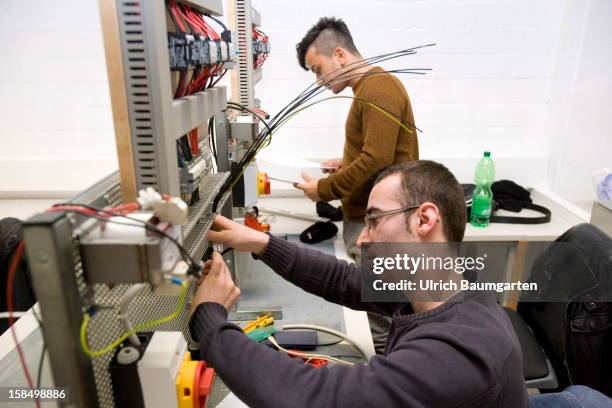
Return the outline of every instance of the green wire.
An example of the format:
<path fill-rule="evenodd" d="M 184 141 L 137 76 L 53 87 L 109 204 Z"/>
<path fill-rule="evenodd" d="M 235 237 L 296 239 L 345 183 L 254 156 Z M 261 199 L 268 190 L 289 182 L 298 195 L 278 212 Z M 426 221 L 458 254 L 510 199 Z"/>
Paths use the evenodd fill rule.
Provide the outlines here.
<path fill-rule="evenodd" d="M 84 352 L 91 357 L 98 357 L 106 354 L 110 352 L 120 345 L 124 341 L 133 334 L 146 329 L 171 321 L 179 316 L 185 304 L 188 286 L 188 283 L 181 283 L 182 288 L 178 303 L 173 313 L 162 318 L 148 321 L 135 325 L 133 328 L 123 333 L 119 338 L 100 349 L 96 350 L 92 350 L 89 346 L 87 339 L 87 328 L 91 319 L 90 313 L 86 313 L 83 318 L 80 330 L 80 338 L 81 346 Z"/>

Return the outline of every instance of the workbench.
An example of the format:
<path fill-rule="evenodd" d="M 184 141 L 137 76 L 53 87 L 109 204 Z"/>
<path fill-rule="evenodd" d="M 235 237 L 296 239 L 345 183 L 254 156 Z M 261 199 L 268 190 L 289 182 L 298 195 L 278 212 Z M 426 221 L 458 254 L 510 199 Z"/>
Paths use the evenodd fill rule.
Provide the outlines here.
<path fill-rule="evenodd" d="M 242 297 L 239 307 L 250 309 L 278 307 L 283 311 L 283 319 L 276 322 L 277 327 L 291 323 L 306 323 L 322 325 L 344 332 L 358 341 L 362 348 L 374 352 L 369 330 L 369 326 L 365 312 L 354 311 L 322 300 L 306 293 L 278 277 L 262 263 L 251 259 L 250 254 L 242 254 L 242 262 L 246 262 L 245 272 L 240 278 Z M 493 224 L 486 228 L 466 227 L 465 241 L 551 241 L 576 224 L 588 221 L 588 214 L 544 191 L 534 190 L 532 196 L 534 203 L 545 206 L 552 211 L 551 223 L 537 225 Z M 302 196 L 260 198 L 258 205 L 262 208 L 288 209 L 311 216 L 312 220 L 298 219 L 277 215 L 271 224 L 273 234 L 295 240 L 297 235 L 312 224 L 316 218 L 315 204 Z M 18 386 L 26 384 L 15 350 L 11 334 L 9 330 L 0 337 L 0 386 Z M 16 323 L 16 328 L 31 371 L 36 372 L 42 346 L 42 337 L 36 321 L 31 312 Z M 335 254 L 338 258 L 348 260 L 342 239 L 342 222 L 336 222 L 340 232 L 333 239 L 323 244 L 323 250 Z M 355 349 L 344 342 L 334 346 L 329 346 L 317 351 L 335 354 L 355 354 Z M 215 407 L 228 392 L 222 381 L 216 381 L 210 405 Z M 47 360 L 43 371 L 42 386 L 51 386 L 50 368 Z M 15 407 L 25 407 L 29 404 L 17 403 Z M 523 211 L 520 216 L 529 216 L 529 211 Z M 43 403 L 46 407 L 56 406 L 52 403 Z"/>

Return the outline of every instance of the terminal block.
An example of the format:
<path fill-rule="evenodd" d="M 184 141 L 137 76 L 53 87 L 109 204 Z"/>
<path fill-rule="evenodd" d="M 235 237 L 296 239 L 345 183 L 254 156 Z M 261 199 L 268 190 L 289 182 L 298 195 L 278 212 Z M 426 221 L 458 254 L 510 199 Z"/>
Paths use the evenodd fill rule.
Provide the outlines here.
<path fill-rule="evenodd" d="M 233 42 L 231 42 L 231 36 L 228 37 L 229 41 L 225 39 L 219 40 L 209 40 L 202 36 L 172 32 L 168 32 L 168 48 L 170 64 L 170 70 L 177 71 L 191 69 L 202 66 L 207 67 L 226 62 L 233 62 L 236 57 L 236 49 Z"/>

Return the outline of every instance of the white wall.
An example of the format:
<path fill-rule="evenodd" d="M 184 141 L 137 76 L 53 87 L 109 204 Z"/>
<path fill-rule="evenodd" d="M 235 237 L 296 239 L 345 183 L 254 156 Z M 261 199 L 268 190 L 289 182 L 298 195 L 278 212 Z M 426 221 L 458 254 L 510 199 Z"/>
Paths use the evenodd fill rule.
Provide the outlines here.
<path fill-rule="evenodd" d="M 564 20 L 562 38 L 557 71 L 554 79 L 550 121 L 550 146 L 549 150 L 551 157 L 548 182 L 551 190 L 586 209 L 590 208 L 595 195 L 591 180 L 591 173 L 598 168 L 612 167 L 612 109 L 610 105 L 612 90 L 612 2 L 608 0 L 576 0 L 569 3 Z"/>
<path fill-rule="evenodd" d="M 271 37 L 273 53 L 267 62 L 257 93 L 272 114 L 314 79 L 297 65 L 293 47 L 320 15 L 342 16 L 352 29 L 357 45 L 365 56 L 436 41 L 438 46 L 402 60 L 400 66 L 435 68 L 424 77 L 402 76 L 413 103 L 417 125 L 425 131 L 420 137 L 421 157 L 444 161 L 464 180 L 470 180 L 476 159 L 485 148 L 492 151 L 498 167 L 498 177 L 509 177 L 530 186 L 548 182 L 566 196 L 585 194 L 571 186 L 566 194 L 562 180 L 568 179 L 558 168 L 575 160 L 567 173 L 576 174 L 584 155 L 575 155 L 578 131 L 591 117 L 578 119 L 577 112 L 592 112 L 587 102 L 602 99 L 607 90 L 596 85 L 588 90 L 591 74 L 604 81 L 603 66 L 612 60 L 609 54 L 597 52 L 611 36 L 605 22 L 610 3 L 606 0 L 592 1 L 584 0 L 422 0 L 404 1 L 382 0 L 346 0 L 298 2 L 275 0 L 252 0 L 263 16 L 263 28 Z M 114 139 L 102 41 L 96 0 L 3 0 L 0 19 L 0 194 L 80 190 L 116 168 Z M 275 135 L 272 145 L 261 155 L 293 155 L 305 158 L 327 158 L 342 155 L 344 119 L 349 103 L 328 102 L 300 115 Z M 600 121 L 593 121 L 587 136 L 603 134 L 599 129 L 610 129 L 603 113 L 596 111 Z M 571 106 L 577 119 L 560 130 L 555 128 Z M 561 88 L 568 76 L 577 78 L 571 92 Z M 584 41 L 568 33 L 568 25 L 592 40 Z M 559 151 L 559 132 L 569 136 Z M 600 61 L 600 70 L 593 73 L 591 61 Z M 575 71 L 564 72 L 564 66 L 576 65 Z M 593 45 L 579 50 L 583 43 Z M 586 23 L 596 25 L 585 30 Z M 575 16 L 569 24 L 567 16 Z"/>
<path fill-rule="evenodd" d="M 111 109 L 97 0 L 2 0 L 0 11 L 0 143 L 0 194 L 7 195 L 21 194 L 64 195 L 63 191 L 79 191 L 117 168 Z"/>
<path fill-rule="evenodd" d="M 321 16 L 343 17 L 352 31 L 356 44 L 364 56 L 435 42 L 437 46 L 383 66 L 430 67 L 435 70 L 425 76 L 405 75 L 401 77 L 411 97 L 417 125 L 424 131 L 419 137 L 421 157 L 444 161 L 465 181 L 471 181 L 476 160 L 484 150 L 491 150 L 496 161 L 499 177 L 508 177 L 529 185 L 537 185 L 545 181 L 548 150 L 547 117 L 551 80 L 554 75 L 565 1 L 561 0 L 522 1 L 518 0 L 442 1 L 379 1 L 357 0 L 290 2 L 279 0 L 253 0 L 263 17 L 263 28 L 271 37 L 273 53 L 266 63 L 263 82 L 257 88 L 257 94 L 271 112 L 278 110 L 286 101 L 313 80 L 313 75 L 298 68 L 294 48 L 309 27 Z M 298 116 L 275 136 L 273 143 L 261 156 L 290 155 L 315 158 L 341 156 L 343 142 L 344 120 L 350 101 L 328 102 Z"/>

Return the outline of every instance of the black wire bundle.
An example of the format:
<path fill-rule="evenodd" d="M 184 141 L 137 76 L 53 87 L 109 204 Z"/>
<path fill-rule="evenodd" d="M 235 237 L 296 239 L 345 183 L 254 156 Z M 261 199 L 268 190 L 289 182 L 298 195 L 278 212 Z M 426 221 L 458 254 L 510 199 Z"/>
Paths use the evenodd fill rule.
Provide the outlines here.
<path fill-rule="evenodd" d="M 429 47 L 436 44 L 425 45 L 370 57 L 337 69 L 330 72 L 311 84 L 295 98 L 286 105 L 268 122 L 242 105 L 228 102 L 228 108 L 250 112 L 261 120 L 265 127 L 259 134 L 237 165 L 242 170 L 231 175 L 221 188 L 213 202 L 213 212 L 216 212 L 220 200 L 233 186 L 240 178 L 244 170 L 264 145 L 271 140 L 272 133 L 293 113 L 300 108 L 314 105 L 323 101 L 316 101 L 309 105 L 303 106 L 332 85 L 359 77 L 391 73 L 400 74 L 406 73 L 423 75 L 431 69 L 426 68 L 398 69 L 394 70 L 359 73 L 353 72 L 367 65 L 379 63 L 404 56 L 416 54 L 418 49 Z M 339 70 L 346 70 L 341 75 L 326 83 L 325 78 Z M 387 111 L 387 112 L 397 118 L 397 115 Z M 416 129 L 415 124 L 409 124 Z"/>
<path fill-rule="evenodd" d="M 191 148 L 189 144 L 188 139 L 186 135 L 184 135 L 177 139 L 177 144 L 179 148 L 183 155 L 184 159 L 188 162 L 192 160 L 193 158 L 191 151 Z"/>
<path fill-rule="evenodd" d="M 216 134 L 214 126 L 214 117 L 209 118 L 208 127 L 208 133 L 210 138 L 212 154 L 213 154 L 215 161 L 215 163 L 218 163 L 218 155 L 216 143 Z"/>

